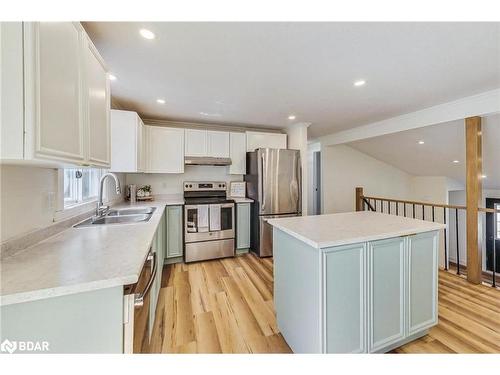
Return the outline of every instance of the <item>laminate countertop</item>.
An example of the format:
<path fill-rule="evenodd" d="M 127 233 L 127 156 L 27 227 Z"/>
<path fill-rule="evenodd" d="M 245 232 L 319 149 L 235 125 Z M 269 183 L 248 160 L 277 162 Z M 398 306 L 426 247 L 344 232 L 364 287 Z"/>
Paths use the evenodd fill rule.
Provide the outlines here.
<path fill-rule="evenodd" d="M 155 196 L 155 200 L 150 202 L 120 203 L 112 208 L 135 207 L 157 207 L 149 221 L 134 224 L 98 225 L 90 227 L 70 228 L 1 260 L 0 306 L 89 291 L 136 283 L 148 253 L 153 238 L 166 206 L 173 205 L 182 205 L 184 201 L 181 195 Z"/>
<path fill-rule="evenodd" d="M 365 211 L 355 212 L 309 216 L 303 216 L 275 219 L 270 219 L 266 221 L 271 225 L 300 240 L 313 247 L 318 249 L 395 237 L 444 229 L 447 225 L 393 215 Z"/>

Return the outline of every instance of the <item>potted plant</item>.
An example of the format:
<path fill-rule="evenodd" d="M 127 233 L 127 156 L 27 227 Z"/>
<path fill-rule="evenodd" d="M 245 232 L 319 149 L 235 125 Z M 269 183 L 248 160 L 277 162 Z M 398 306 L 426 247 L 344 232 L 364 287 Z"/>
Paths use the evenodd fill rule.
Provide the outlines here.
<path fill-rule="evenodd" d="M 151 196 L 151 185 L 145 185 L 137 190 L 137 196 L 140 197 L 147 197 Z"/>

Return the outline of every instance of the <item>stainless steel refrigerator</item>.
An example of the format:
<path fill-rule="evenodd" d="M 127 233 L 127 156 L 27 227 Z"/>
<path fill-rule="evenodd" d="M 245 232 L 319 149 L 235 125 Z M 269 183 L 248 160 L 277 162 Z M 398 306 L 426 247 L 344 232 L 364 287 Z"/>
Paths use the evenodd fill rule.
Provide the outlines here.
<path fill-rule="evenodd" d="M 296 150 L 261 148 L 251 152 L 247 152 L 247 173 L 245 177 L 247 189 L 247 196 L 255 201 L 252 205 L 251 220 L 251 250 L 261 257 L 272 256 L 272 227 L 265 221 L 271 218 L 301 216 L 301 163 L 300 152 Z"/>

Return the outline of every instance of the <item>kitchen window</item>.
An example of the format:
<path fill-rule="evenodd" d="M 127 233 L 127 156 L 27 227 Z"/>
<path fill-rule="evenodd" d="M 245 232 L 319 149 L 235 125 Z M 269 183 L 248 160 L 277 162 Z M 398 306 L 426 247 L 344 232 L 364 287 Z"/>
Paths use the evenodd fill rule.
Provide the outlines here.
<path fill-rule="evenodd" d="M 63 174 L 64 207 L 65 209 L 72 206 L 96 200 L 98 195 L 100 179 L 104 172 L 102 169 L 86 168 L 73 168 L 69 169 L 64 169 Z"/>

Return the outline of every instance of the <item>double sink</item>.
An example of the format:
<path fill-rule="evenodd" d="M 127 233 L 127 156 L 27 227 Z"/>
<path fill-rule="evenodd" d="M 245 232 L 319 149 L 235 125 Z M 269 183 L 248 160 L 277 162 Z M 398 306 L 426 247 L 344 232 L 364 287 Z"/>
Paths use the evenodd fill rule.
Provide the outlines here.
<path fill-rule="evenodd" d="M 103 216 L 98 218 L 92 217 L 74 226 L 75 228 L 92 226 L 95 225 L 118 224 L 136 223 L 149 221 L 151 217 L 156 209 L 156 207 L 146 207 L 142 208 L 131 208 L 115 209 L 109 210 L 107 214 Z"/>

